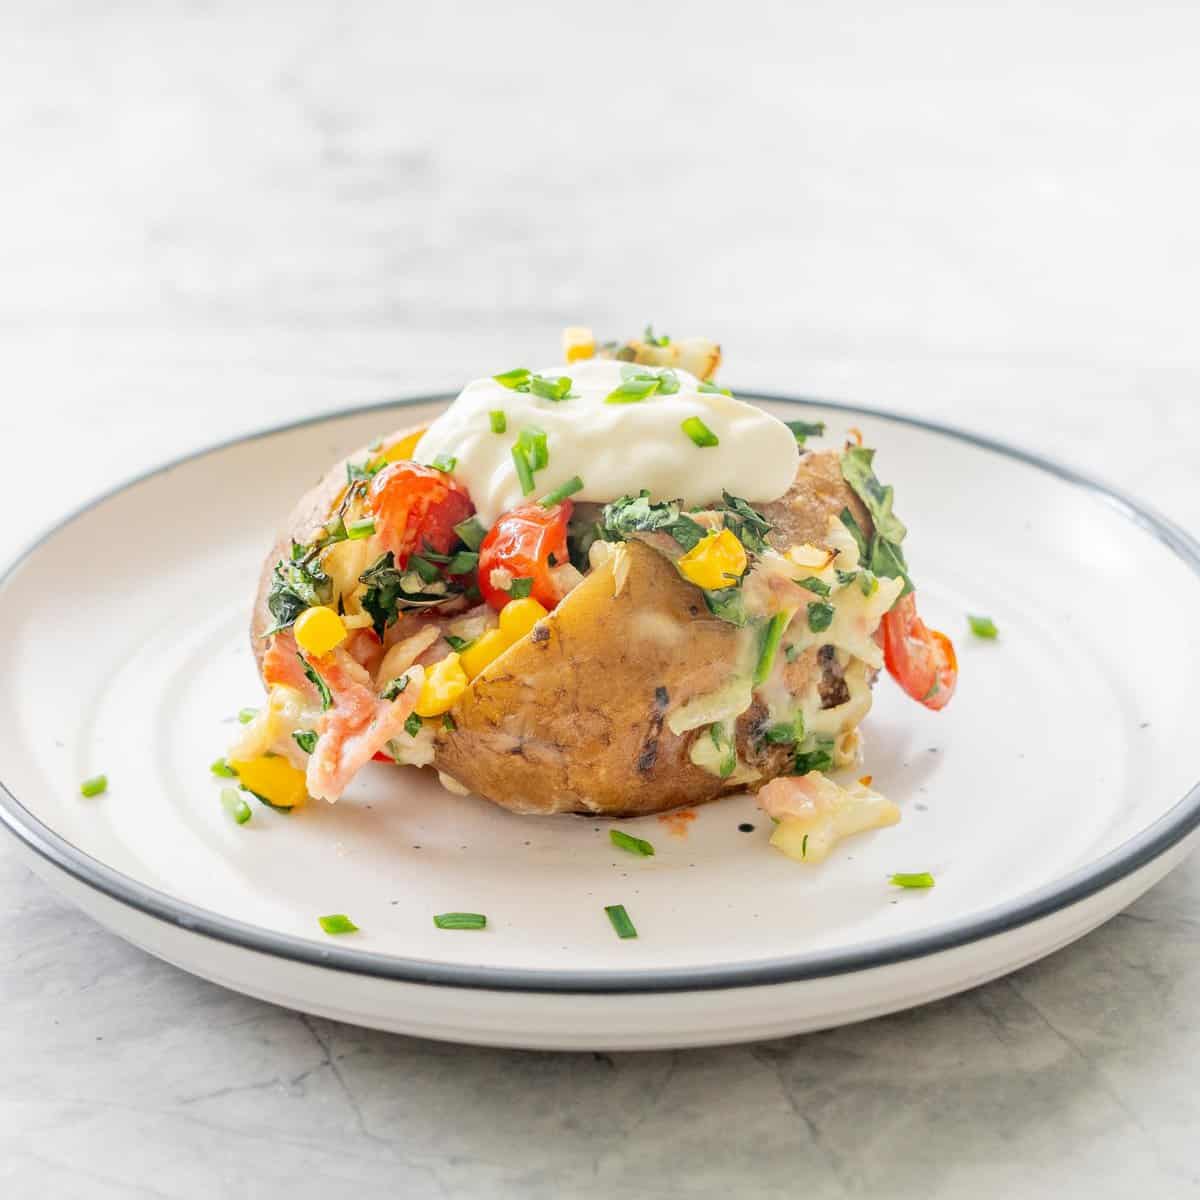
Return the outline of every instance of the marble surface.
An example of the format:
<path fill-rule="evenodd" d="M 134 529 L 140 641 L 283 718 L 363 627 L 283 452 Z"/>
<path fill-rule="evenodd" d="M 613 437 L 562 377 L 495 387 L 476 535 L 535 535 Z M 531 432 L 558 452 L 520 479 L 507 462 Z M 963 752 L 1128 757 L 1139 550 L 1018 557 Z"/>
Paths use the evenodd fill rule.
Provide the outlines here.
<path fill-rule="evenodd" d="M 716 333 L 726 343 L 729 381 L 808 391 L 938 417 L 1036 447 L 1112 479 L 1199 531 L 1200 347 L 1193 335 L 1200 234 L 1200 81 L 1193 64 L 1200 19 L 1184 5 L 996 6 L 663 6 L 28 3 L 0 7 L 0 124 L 8 169 L 0 207 L 0 496 L 11 516 L 0 531 L 0 559 L 36 527 L 122 477 L 169 456 L 267 424 L 551 355 L 561 324 Z M 1196 1073 L 1200 1060 L 1200 861 L 1189 861 L 1128 911 L 1078 944 L 1005 980 L 920 1010 L 828 1033 L 738 1048 L 640 1055 L 538 1055 L 425 1044 L 303 1017 L 193 979 L 123 944 L 59 901 L 0 847 L 0 1195 L 7 1197 L 736 1197 L 1185 1196 L 1200 1191 Z"/>

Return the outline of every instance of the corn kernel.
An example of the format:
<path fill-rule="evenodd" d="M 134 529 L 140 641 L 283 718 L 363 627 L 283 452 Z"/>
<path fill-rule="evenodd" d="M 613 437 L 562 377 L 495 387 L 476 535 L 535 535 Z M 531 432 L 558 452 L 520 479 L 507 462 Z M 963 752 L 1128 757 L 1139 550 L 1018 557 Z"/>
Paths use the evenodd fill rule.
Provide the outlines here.
<path fill-rule="evenodd" d="M 291 764 L 286 758 L 266 755 L 245 760 L 230 760 L 230 766 L 237 772 L 241 786 L 262 797 L 276 807 L 291 808 L 302 806 L 308 798 L 304 772 Z"/>
<path fill-rule="evenodd" d="M 586 327 L 571 326 L 563 330 L 562 341 L 564 361 L 570 363 L 594 357 L 595 353 L 595 340 L 592 330 Z"/>
<path fill-rule="evenodd" d="M 399 441 L 388 447 L 383 452 L 383 457 L 389 463 L 393 462 L 410 460 L 426 430 L 421 429 L 403 438 Z"/>
<path fill-rule="evenodd" d="M 436 716 L 448 711 L 467 689 L 468 679 L 457 653 L 452 653 L 426 670 L 423 685 L 414 711 L 421 717 Z"/>
<path fill-rule="evenodd" d="M 473 679 L 510 646 L 510 641 L 500 629 L 490 629 L 459 654 L 460 662 L 468 678 Z"/>
<path fill-rule="evenodd" d="M 511 645 L 529 634 L 537 622 L 548 615 L 547 610 L 536 600 L 530 597 L 508 601 L 499 612 L 499 628 Z"/>
<path fill-rule="evenodd" d="M 747 558 L 741 543 L 731 531 L 724 529 L 708 534 L 680 559 L 677 564 L 680 573 L 692 583 L 707 590 L 715 590 L 735 585 L 747 568 Z"/>
<path fill-rule="evenodd" d="M 311 657 L 322 657 L 342 643 L 347 638 L 347 628 L 339 616 L 331 607 L 317 606 L 306 609 L 296 621 L 294 630 L 297 643 Z"/>

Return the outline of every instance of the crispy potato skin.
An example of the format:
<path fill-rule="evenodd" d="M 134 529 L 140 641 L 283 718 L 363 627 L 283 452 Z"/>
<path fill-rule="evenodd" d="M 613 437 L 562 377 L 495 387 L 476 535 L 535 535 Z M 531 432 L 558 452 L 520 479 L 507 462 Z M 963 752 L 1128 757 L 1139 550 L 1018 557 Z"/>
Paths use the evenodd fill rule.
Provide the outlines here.
<path fill-rule="evenodd" d="M 664 722 L 669 711 L 724 684 L 737 665 L 739 630 L 709 614 L 699 591 L 683 580 L 666 557 L 637 541 L 624 544 L 630 566 L 618 593 L 611 561 L 593 570 L 533 632 L 488 665 L 452 710 L 456 729 L 437 731 L 435 767 L 493 803 L 522 814 L 591 813 L 613 817 L 645 815 L 709 801 L 745 786 L 725 782 L 689 761 L 691 744 L 704 730 L 674 736 Z M 822 542 L 831 516 L 847 505 L 868 532 L 869 516 L 842 479 L 836 451 L 805 454 L 791 490 L 778 500 L 759 507 L 774 526 L 770 541 L 781 549 L 798 542 Z M 265 645 L 260 633 L 272 624 L 266 600 L 274 564 L 288 552 L 291 539 L 306 541 L 327 519 L 345 484 L 345 463 L 366 457 L 365 448 L 339 462 L 294 509 L 264 564 L 251 625 L 251 641 L 260 666 Z M 755 729 L 766 714 L 757 703 L 737 721 L 738 754 L 767 781 L 785 769 L 790 759 L 786 749 L 756 746 Z M 818 671 L 815 648 L 802 655 L 790 669 Z M 413 430 L 401 430 L 384 443 L 395 442 Z"/>

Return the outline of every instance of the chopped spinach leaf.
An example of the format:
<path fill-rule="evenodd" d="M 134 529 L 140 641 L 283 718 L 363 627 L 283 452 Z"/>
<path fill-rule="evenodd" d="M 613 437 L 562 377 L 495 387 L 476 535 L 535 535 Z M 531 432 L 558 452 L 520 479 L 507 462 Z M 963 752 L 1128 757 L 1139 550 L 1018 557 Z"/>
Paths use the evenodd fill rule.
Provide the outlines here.
<path fill-rule="evenodd" d="M 831 591 L 830 585 L 815 576 L 811 576 L 795 581 L 799 586 L 815 594 L 822 596 L 828 596 Z"/>
<path fill-rule="evenodd" d="M 329 688 L 322 677 L 310 663 L 306 660 L 302 654 L 296 654 L 302 665 L 304 673 L 309 680 L 314 684 L 320 696 L 322 711 L 328 711 L 333 706 L 333 699 Z"/>
<path fill-rule="evenodd" d="M 405 731 L 409 736 L 414 738 L 420 733 L 423 726 L 422 718 L 414 712 L 409 714 L 404 726 Z"/>
<path fill-rule="evenodd" d="M 802 420 L 793 420 L 784 422 L 792 432 L 797 444 L 803 446 L 808 436 L 823 436 L 826 427 L 824 422 L 810 422 Z"/>
<path fill-rule="evenodd" d="M 311 730 L 295 730 L 292 734 L 293 739 L 300 748 L 306 753 L 311 754 L 315 748 L 318 740 L 318 736 L 316 732 Z"/>
<path fill-rule="evenodd" d="M 834 607 L 825 601 L 814 601 L 807 604 L 808 623 L 810 630 L 814 633 L 823 632 L 829 628 L 834 616 Z"/>

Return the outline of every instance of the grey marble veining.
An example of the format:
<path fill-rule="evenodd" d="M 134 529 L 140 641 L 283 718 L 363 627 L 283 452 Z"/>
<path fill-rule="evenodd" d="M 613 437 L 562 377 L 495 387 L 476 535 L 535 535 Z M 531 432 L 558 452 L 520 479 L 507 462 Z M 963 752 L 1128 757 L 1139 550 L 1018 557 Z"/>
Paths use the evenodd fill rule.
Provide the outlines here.
<path fill-rule="evenodd" d="M 715 333 L 726 343 L 730 380 L 858 400 L 952 421 L 1043 450 L 1116 481 L 1194 530 L 1200 529 L 1200 347 L 1193 335 L 1200 242 L 1200 79 L 1193 68 L 1200 18 L 1184 7 L 1008 5 L 992 10 L 694 4 L 680 10 L 621 2 L 570 11 L 558 5 L 9 4 L 0 9 L 0 116 L 7 169 L 0 209 L 0 497 L 7 503 L 0 558 L 40 524 L 125 475 L 190 448 L 273 422 L 550 356 L 563 323 Z M 59 901 L 0 847 L 0 1196 L 7 1197 L 700 1197 L 1177 1197 L 1199 1192 L 1200 864 L 1189 861 L 1128 911 L 1071 948 L 988 987 L 909 1013 L 806 1037 L 736 1048 L 636 1055 L 514 1053 L 423 1043 L 297 1015 L 196 980 L 120 942 Z"/>

